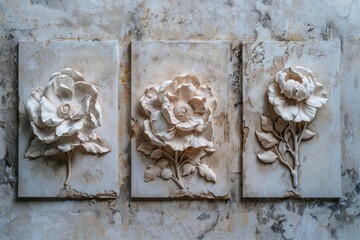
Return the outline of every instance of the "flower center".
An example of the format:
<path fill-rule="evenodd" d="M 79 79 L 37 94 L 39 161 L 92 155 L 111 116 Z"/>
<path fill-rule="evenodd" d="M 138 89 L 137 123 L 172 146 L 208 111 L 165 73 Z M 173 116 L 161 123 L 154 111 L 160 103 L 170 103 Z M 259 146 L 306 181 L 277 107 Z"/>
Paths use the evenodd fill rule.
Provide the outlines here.
<path fill-rule="evenodd" d="M 72 103 L 67 103 L 60 105 L 58 108 L 58 116 L 64 119 L 68 119 L 71 118 L 78 112 L 79 106 L 71 104 Z"/>
<path fill-rule="evenodd" d="M 192 117 L 193 113 L 193 111 L 190 105 L 185 102 L 181 101 L 175 106 L 174 110 L 174 114 L 176 118 L 182 122 L 186 122 L 187 121 Z"/>

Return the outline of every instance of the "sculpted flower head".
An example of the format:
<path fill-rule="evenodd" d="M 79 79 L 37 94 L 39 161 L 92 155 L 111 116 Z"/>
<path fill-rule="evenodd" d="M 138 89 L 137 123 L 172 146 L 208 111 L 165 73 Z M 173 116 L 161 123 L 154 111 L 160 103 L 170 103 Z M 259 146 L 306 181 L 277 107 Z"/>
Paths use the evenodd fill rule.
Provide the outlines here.
<path fill-rule="evenodd" d="M 308 122 L 313 120 L 316 114 L 317 109 L 327 102 L 327 94 L 323 87 L 316 79 L 313 73 L 309 70 L 303 67 L 298 66 L 293 68 L 291 67 L 283 69 L 276 74 L 275 83 L 270 84 L 268 91 L 268 97 L 270 102 L 274 107 L 276 113 L 280 115 L 285 121 Z"/>
<path fill-rule="evenodd" d="M 101 108 L 98 102 L 98 92 L 94 85 L 85 82 L 84 77 L 77 71 L 68 68 L 53 74 L 45 88 L 39 87 L 32 93 L 27 103 L 27 109 L 33 131 L 36 136 L 27 151 L 26 156 L 34 158 L 41 156 L 46 156 L 56 154 L 59 150 L 63 152 L 68 152 L 78 146 L 82 146 L 87 152 L 100 153 L 111 151 L 109 147 L 105 145 L 93 130 L 101 125 Z"/>
<path fill-rule="evenodd" d="M 213 95 L 211 88 L 205 85 L 202 85 L 196 76 L 187 75 L 178 77 L 173 80 L 164 81 L 161 85 L 155 85 L 151 86 L 145 90 L 144 94 L 140 100 L 142 107 L 149 118 L 144 121 L 144 129 L 145 133 L 151 140 L 155 144 L 159 146 L 169 146 L 176 151 L 182 151 L 189 147 L 197 148 L 200 147 L 212 147 L 212 138 L 213 134 L 212 123 L 212 114 L 216 107 L 216 101 Z"/>

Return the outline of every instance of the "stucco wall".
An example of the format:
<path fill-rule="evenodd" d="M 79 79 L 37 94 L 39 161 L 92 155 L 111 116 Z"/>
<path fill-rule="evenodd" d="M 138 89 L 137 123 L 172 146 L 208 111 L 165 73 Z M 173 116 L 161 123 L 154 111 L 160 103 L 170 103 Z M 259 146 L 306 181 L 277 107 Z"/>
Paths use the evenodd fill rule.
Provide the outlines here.
<path fill-rule="evenodd" d="M 161 1 L 61 0 L 0 0 L 0 96 L 0 239 L 205 239 L 360 239 L 360 159 L 360 96 L 359 92 L 360 60 L 360 1 L 355 0 L 281 1 L 270 0 L 256 1 Z M 339 202 L 320 200 L 280 200 L 244 201 L 241 197 L 240 145 L 233 150 L 231 181 L 231 199 L 227 201 L 133 201 L 130 197 L 130 88 L 130 43 L 134 40 L 212 40 L 227 39 L 232 42 L 233 69 L 232 84 L 233 96 L 235 103 L 232 109 L 240 116 L 234 120 L 237 131 L 232 131 L 233 139 L 240 144 L 241 128 L 240 114 L 241 110 L 240 79 L 241 42 L 257 39 L 266 40 L 277 40 L 340 39 L 342 55 L 342 94 L 341 111 L 342 143 L 342 196 Z M 120 197 L 113 201 L 21 201 L 16 198 L 17 174 L 17 46 L 19 39 L 40 41 L 59 40 L 82 40 L 86 41 L 117 40 L 119 44 L 119 125 L 119 155 L 121 187 Z"/>

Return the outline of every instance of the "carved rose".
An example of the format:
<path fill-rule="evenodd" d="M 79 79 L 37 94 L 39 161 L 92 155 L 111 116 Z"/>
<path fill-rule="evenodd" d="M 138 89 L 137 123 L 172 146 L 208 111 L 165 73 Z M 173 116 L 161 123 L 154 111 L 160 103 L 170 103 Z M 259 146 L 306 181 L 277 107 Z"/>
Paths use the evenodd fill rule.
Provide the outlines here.
<path fill-rule="evenodd" d="M 278 72 L 275 79 L 276 83 L 271 84 L 268 89 L 268 96 L 270 103 L 274 105 L 275 110 L 285 121 L 308 122 L 313 120 L 316 114 L 317 109 L 327 102 L 327 94 L 323 87 L 316 79 L 313 73 L 309 70 L 303 67 L 298 66 L 293 68 L 286 68 Z"/>
<path fill-rule="evenodd" d="M 149 119 L 144 121 L 144 132 L 151 140 L 155 144 L 159 146 L 169 146 L 175 151 L 183 151 L 190 147 L 194 148 L 205 147 L 213 147 L 212 139 L 213 133 L 211 120 L 212 114 L 216 107 L 216 100 L 213 95 L 211 88 L 205 85 L 200 85 L 198 78 L 194 76 L 187 75 L 178 77 L 173 80 L 164 81 L 160 86 L 154 85 L 146 89 L 140 101 L 143 108 Z"/>
<path fill-rule="evenodd" d="M 85 82 L 84 77 L 77 71 L 68 68 L 53 74 L 45 88 L 39 87 L 32 93 L 27 103 L 27 109 L 33 131 L 36 136 L 31 143 L 26 153 L 26 157 L 36 158 L 42 156 L 54 155 L 60 151 L 64 152 L 68 152 L 79 146 L 92 153 L 105 153 L 111 150 L 109 146 L 104 143 L 94 131 L 101 123 L 101 107 L 97 101 L 98 97 L 98 92 L 95 86 Z"/>

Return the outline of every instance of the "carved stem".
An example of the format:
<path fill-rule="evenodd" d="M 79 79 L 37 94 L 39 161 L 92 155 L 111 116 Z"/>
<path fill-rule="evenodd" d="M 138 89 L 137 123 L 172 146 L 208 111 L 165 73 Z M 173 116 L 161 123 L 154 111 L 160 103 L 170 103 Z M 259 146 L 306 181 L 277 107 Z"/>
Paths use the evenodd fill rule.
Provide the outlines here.
<path fill-rule="evenodd" d="M 306 121 L 303 128 L 301 131 L 301 132 L 300 136 L 298 140 L 298 141 L 299 146 L 302 139 L 304 133 L 307 127 L 308 123 Z"/>
<path fill-rule="evenodd" d="M 278 149 L 275 147 L 274 148 L 276 152 L 279 157 L 280 161 L 287 167 L 288 167 L 288 169 L 292 172 L 293 170 L 289 163 L 288 163 L 280 153 Z"/>
<path fill-rule="evenodd" d="M 182 189 L 184 189 L 184 187 L 182 183 L 175 177 L 173 175 L 172 180 Z"/>
<path fill-rule="evenodd" d="M 175 162 L 174 160 L 175 164 L 176 176 L 176 181 L 175 181 L 179 186 L 182 190 L 183 189 L 185 188 L 182 182 L 182 180 L 179 170 L 180 166 L 179 168 L 179 164 L 178 151 L 175 151 Z"/>
<path fill-rule="evenodd" d="M 69 183 L 71 176 L 71 169 L 72 161 L 73 151 L 75 150 L 70 150 L 70 151 L 66 153 L 67 159 L 67 176 L 66 180 L 64 184 L 64 186 L 67 186 Z"/>
<path fill-rule="evenodd" d="M 293 179 L 293 185 L 295 189 L 298 185 L 298 168 L 300 164 L 299 159 L 299 145 L 298 136 L 296 132 L 296 124 L 297 123 L 293 122 L 292 123 L 291 131 L 293 136 L 294 150 L 294 155 L 293 153 L 294 161 L 294 168 L 292 172 L 291 172 Z"/>
<path fill-rule="evenodd" d="M 164 151 L 163 150 L 163 155 L 167 156 L 168 158 L 169 159 L 175 163 L 175 159 L 170 155 L 166 152 Z"/>

